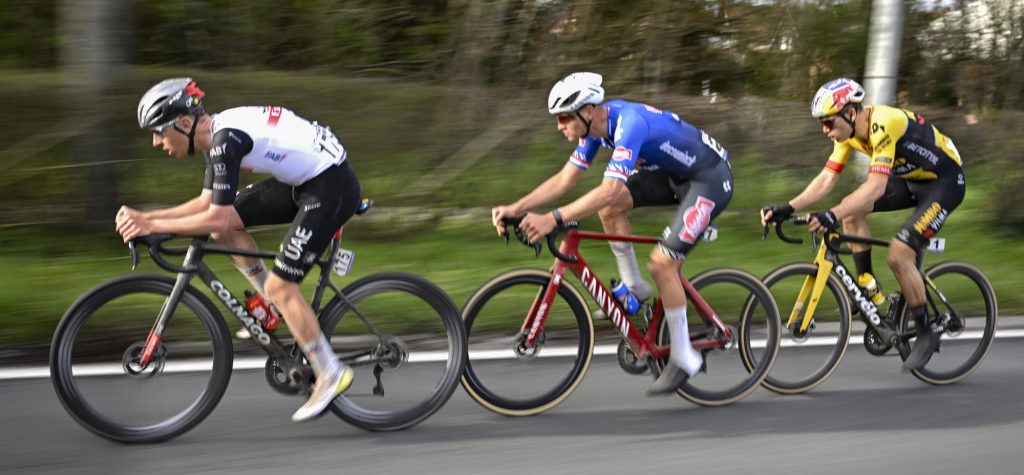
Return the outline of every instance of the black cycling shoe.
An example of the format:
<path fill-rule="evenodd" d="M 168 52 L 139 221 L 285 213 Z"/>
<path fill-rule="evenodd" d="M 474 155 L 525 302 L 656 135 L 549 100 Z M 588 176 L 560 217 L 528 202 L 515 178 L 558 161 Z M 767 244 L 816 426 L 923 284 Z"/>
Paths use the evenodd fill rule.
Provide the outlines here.
<path fill-rule="evenodd" d="M 689 375 L 670 360 L 663 369 L 657 380 L 647 389 L 646 394 L 649 396 L 654 396 L 672 394 L 682 385 L 688 380 Z"/>
<path fill-rule="evenodd" d="M 903 363 L 903 371 L 919 370 L 923 368 L 930 359 L 933 353 L 938 349 L 941 336 L 941 332 L 936 332 L 926 325 L 918 329 L 916 342 L 909 356 Z"/>

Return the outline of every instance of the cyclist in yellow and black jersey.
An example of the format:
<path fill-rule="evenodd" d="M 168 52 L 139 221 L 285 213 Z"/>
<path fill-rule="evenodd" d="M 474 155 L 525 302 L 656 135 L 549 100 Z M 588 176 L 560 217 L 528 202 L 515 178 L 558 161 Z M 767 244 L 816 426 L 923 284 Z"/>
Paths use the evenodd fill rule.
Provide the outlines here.
<path fill-rule="evenodd" d="M 922 116 L 908 110 L 880 105 L 864 108 L 870 128 L 869 140 L 865 142 L 855 137 L 835 142 L 833 151 L 826 165 L 830 169 L 840 173 L 855 150 L 871 156 L 869 172 L 881 173 L 912 181 L 929 181 L 944 178 L 962 178 L 962 164 L 959 154 L 952 141 L 931 124 Z M 828 127 L 827 120 L 822 125 Z"/>
<path fill-rule="evenodd" d="M 913 212 L 891 242 L 886 259 L 901 286 L 904 297 L 916 322 L 917 342 L 904 364 L 905 369 L 920 369 L 937 348 L 939 333 L 933 332 L 928 324 L 923 280 L 917 268 L 916 257 L 940 229 L 950 214 L 963 200 L 966 186 L 960 155 L 952 141 L 921 116 L 907 110 L 886 106 L 861 106 L 866 91 L 853 80 L 842 78 L 827 83 L 818 90 L 811 104 L 812 115 L 820 121 L 823 131 L 834 143 L 833 151 L 821 173 L 798 195 L 786 204 L 766 206 L 761 212 L 762 223 L 785 219 L 795 211 L 817 202 L 832 190 L 853 151 L 860 151 L 870 156 L 867 180 L 838 205 L 828 210 L 810 214 L 810 231 L 818 232 L 837 227 L 840 219 L 847 234 L 870 236 L 866 215 L 872 212 L 915 208 Z M 858 273 L 872 273 L 870 246 L 852 243 L 854 261 Z"/>

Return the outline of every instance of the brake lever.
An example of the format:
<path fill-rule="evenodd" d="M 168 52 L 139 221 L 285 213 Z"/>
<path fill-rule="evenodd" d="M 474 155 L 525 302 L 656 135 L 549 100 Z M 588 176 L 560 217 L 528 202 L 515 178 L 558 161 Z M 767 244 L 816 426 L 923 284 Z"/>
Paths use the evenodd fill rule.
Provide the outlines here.
<path fill-rule="evenodd" d="M 131 240 L 128 244 L 130 254 L 132 261 L 131 271 L 135 271 L 139 262 L 139 256 L 135 245 L 135 241 Z"/>
<path fill-rule="evenodd" d="M 529 238 L 523 233 L 521 228 L 515 225 L 514 231 L 518 239 L 525 245 L 534 249 L 535 253 L 535 258 L 539 258 L 542 252 L 543 247 L 539 240 L 533 243 L 530 243 Z"/>
<path fill-rule="evenodd" d="M 502 236 L 508 248 L 510 241 L 510 234 L 507 229 L 511 227 L 518 240 L 525 245 L 534 249 L 535 253 L 535 258 L 539 258 L 540 254 L 542 253 L 543 247 L 540 242 L 530 243 L 528 238 L 517 225 L 506 223 L 506 232 Z"/>

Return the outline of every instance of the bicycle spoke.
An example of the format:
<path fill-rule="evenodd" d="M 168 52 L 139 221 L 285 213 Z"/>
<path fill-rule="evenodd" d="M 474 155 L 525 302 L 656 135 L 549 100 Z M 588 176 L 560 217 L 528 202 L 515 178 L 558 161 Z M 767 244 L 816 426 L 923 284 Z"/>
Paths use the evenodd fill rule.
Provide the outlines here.
<path fill-rule="evenodd" d="M 353 283 L 344 290 L 345 299 L 335 299 L 325 309 L 320 321 L 326 335 L 330 335 L 331 345 L 356 372 L 352 387 L 330 407 L 340 417 L 358 426 L 371 430 L 395 430 L 405 428 L 421 421 L 441 407 L 456 387 L 464 365 L 464 331 L 455 306 L 440 289 L 421 278 L 404 274 L 377 274 Z"/>
<path fill-rule="evenodd" d="M 165 440 L 186 430 L 198 422 L 213 408 L 226 386 L 230 373 L 230 349 L 217 349 L 215 341 L 226 341 L 226 329 L 191 298 L 184 298 L 163 331 L 162 339 L 148 365 L 141 365 L 139 360 L 149 331 L 167 295 L 157 286 L 127 279 L 108 292 L 99 294 L 92 303 L 70 312 L 67 322 L 58 329 L 60 343 L 55 345 L 52 371 L 58 383 L 58 394 L 69 411 L 87 427 L 103 436 L 126 442 Z M 169 284 L 162 289 L 169 291 Z"/>
<path fill-rule="evenodd" d="M 536 414 L 556 405 L 569 396 L 584 376 L 591 360 L 593 344 L 593 325 L 586 315 L 583 304 L 565 283 L 552 303 L 546 310 L 548 316 L 533 346 L 526 346 L 526 334 L 521 330 L 527 314 L 541 290 L 547 285 L 550 276 L 539 270 L 521 270 L 504 274 L 487 283 L 471 297 L 464 311 L 469 338 L 469 361 L 463 383 L 469 395 L 485 407 L 500 414 L 516 416 Z"/>

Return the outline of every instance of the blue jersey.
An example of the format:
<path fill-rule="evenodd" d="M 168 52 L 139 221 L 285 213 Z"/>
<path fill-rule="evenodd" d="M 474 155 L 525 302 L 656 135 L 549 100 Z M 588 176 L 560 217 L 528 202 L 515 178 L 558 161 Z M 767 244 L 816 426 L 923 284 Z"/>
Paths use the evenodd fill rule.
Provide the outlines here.
<path fill-rule="evenodd" d="M 603 176 L 625 182 L 634 169 L 641 168 L 660 171 L 679 179 L 686 179 L 727 159 L 728 153 L 717 141 L 705 132 L 680 119 L 678 115 L 669 111 L 664 111 L 645 104 L 613 99 L 603 104 L 608 110 L 608 134 L 612 139 L 589 137 L 582 138 L 568 161 L 576 166 L 587 170 L 595 157 L 599 147 L 613 148 L 613 153 Z"/>

